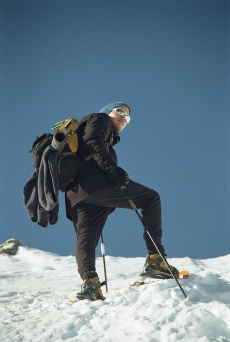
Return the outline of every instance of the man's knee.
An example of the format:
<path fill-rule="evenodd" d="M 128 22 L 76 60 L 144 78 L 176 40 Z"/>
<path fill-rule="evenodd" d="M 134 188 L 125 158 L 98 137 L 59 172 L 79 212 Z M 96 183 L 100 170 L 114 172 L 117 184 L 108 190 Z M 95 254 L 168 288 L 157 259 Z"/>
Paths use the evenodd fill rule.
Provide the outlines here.
<path fill-rule="evenodd" d="M 148 197 L 147 197 L 145 202 L 142 208 L 142 210 L 154 209 L 158 209 L 161 210 L 161 201 L 159 193 L 154 190 L 150 189 L 149 192 Z"/>

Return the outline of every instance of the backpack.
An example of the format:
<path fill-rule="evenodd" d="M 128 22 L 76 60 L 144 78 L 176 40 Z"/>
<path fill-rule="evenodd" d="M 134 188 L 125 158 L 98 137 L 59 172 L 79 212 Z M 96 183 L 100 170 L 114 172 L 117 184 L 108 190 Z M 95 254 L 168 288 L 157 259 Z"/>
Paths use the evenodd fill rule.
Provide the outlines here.
<path fill-rule="evenodd" d="M 32 164 L 34 168 L 38 169 L 40 165 L 43 153 L 47 147 L 51 145 L 58 150 L 57 168 L 59 183 L 59 190 L 64 191 L 67 186 L 72 179 L 76 175 L 79 168 L 79 162 L 77 157 L 78 145 L 78 140 L 77 131 L 81 123 L 75 118 L 71 116 L 71 118 L 61 121 L 57 122 L 52 128 L 54 130 L 53 134 L 49 133 L 46 133 L 39 137 L 37 137 L 32 146 L 31 152 Z M 62 138 L 66 137 L 65 141 L 58 140 L 59 134 Z"/>

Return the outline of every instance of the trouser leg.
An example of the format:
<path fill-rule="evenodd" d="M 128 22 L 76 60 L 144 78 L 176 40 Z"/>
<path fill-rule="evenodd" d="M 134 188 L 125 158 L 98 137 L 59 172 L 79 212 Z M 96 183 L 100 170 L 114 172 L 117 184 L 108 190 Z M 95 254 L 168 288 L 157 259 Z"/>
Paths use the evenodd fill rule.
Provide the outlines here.
<path fill-rule="evenodd" d="M 157 192 L 153 192 L 155 193 L 152 193 L 152 198 L 150 199 L 144 204 L 140 207 L 141 210 L 144 223 L 147 229 L 157 246 L 161 253 L 164 254 L 165 252 L 164 248 L 162 245 L 162 227 L 161 206 L 161 202 L 159 194 Z M 144 231 L 143 237 L 145 241 L 148 253 L 153 254 L 158 253 L 154 245 L 146 231 Z"/>
<path fill-rule="evenodd" d="M 127 187 L 127 191 L 137 208 L 141 210 L 142 215 L 144 223 L 148 227 L 148 231 L 160 250 L 163 255 L 165 252 L 161 242 L 162 238 L 162 230 L 161 207 L 161 203 L 159 194 L 154 190 L 132 181 L 131 180 Z M 92 205 L 96 204 L 99 206 L 132 209 L 128 200 L 125 195 L 123 191 L 114 188 L 113 184 L 109 184 L 101 189 L 96 191 L 83 200 L 82 202 Z M 148 253 L 152 254 L 157 253 L 157 251 L 148 235 L 144 232 L 143 236 L 145 241 Z"/>
<path fill-rule="evenodd" d="M 77 236 L 76 251 L 76 259 L 78 267 L 78 271 L 80 275 L 83 280 L 88 276 L 92 277 L 97 276 L 96 272 L 95 263 L 95 250 L 98 244 L 99 239 L 107 218 L 109 214 L 111 209 L 106 207 L 100 207 L 93 205 L 91 205 L 81 202 L 71 211 L 71 215 Z"/>

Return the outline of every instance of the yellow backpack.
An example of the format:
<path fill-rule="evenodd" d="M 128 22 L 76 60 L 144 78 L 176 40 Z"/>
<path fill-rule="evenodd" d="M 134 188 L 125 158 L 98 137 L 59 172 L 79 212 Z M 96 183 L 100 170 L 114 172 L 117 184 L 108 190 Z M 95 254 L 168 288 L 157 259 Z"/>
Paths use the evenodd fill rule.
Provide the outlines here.
<path fill-rule="evenodd" d="M 82 168 L 82 162 L 88 161 L 93 157 L 90 155 L 84 159 L 79 159 L 77 155 L 78 149 L 78 136 L 77 130 L 81 124 L 75 117 L 69 117 L 71 118 L 61 121 L 57 122 L 52 128 L 54 134 L 46 133 L 39 137 L 37 137 L 32 146 L 31 154 L 33 167 L 39 168 L 43 153 L 46 148 L 51 145 L 53 147 L 58 151 L 57 164 L 57 168 L 59 184 L 59 189 L 64 192 L 68 185 Z"/>

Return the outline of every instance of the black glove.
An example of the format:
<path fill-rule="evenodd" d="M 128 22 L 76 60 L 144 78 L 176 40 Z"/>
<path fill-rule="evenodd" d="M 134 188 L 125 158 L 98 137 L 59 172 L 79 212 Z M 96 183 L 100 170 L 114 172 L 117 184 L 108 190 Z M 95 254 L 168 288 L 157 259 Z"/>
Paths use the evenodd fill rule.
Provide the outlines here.
<path fill-rule="evenodd" d="M 127 172 L 123 169 L 119 167 L 116 167 L 115 169 L 108 172 L 110 180 L 113 182 L 116 188 L 119 187 L 121 189 L 126 187 L 129 182 L 129 176 Z"/>

